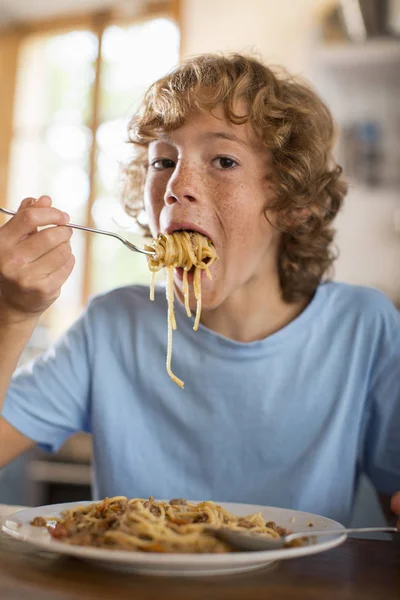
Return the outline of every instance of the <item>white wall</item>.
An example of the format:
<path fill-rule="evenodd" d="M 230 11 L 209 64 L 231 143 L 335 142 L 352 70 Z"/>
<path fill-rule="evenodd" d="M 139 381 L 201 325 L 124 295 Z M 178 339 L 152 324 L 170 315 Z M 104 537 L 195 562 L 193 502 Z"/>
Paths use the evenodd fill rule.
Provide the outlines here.
<path fill-rule="evenodd" d="M 182 50 L 184 56 L 205 52 L 222 51 L 256 51 L 268 62 L 282 64 L 298 73 L 306 67 L 312 47 L 313 29 L 319 14 L 328 6 L 332 4 L 332 0 L 183 0 L 183 27 Z"/>
<path fill-rule="evenodd" d="M 269 63 L 283 65 L 296 74 L 315 76 L 314 66 L 318 45 L 318 23 L 320 16 L 334 3 L 330 0 L 183 0 L 183 18 L 182 53 L 184 57 L 204 52 L 223 51 L 242 51 L 256 53 Z M 340 257 L 336 264 L 336 279 L 380 288 L 400 304 L 400 231 L 395 230 L 395 221 L 400 222 L 400 188 L 398 184 L 390 190 L 377 190 L 373 193 L 360 189 L 352 191 L 349 195 L 344 209 L 337 220 L 337 242 L 340 252 Z M 392 134 L 392 139 L 400 139 L 400 108 L 395 109 L 395 99 L 400 97 L 400 88 L 393 83 L 386 96 L 381 84 L 375 80 L 373 85 L 368 75 L 351 97 L 346 92 L 349 84 L 332 74 L 328 84 L 316 76 L 314 81 L 333 110 L 335 118 L 344 123 L 348 113 L 361 114 L 364 106 L 374 114 L 374 97 L 376 101 L 375 112 L 386 113 L 386 130 L 396 126 L 399 132 Z M 398 112 L 393 119 L 388 113 L 390 105 Z M 399 156 L 394 167 L 397 172 L 400 161 Z M 400 72 L 400 60 L 397 78 Z"/>
<path fill-rule="evenodd" d="M 400 102 L 400 42 L 397 46 L 388 46 L 383 54 L 377 53 L 383 45 L 369 46 L 370 56 L 360 59 L 356 48 L 346 56 L 346 63 L 342 64 L 337 53 L 333 53 L 328 61 L 319 59 L 322 66 L 313 71 L 318 89 L 329 104 L 337 120 L 342 124 L 361 120 L 378 122 L 382 131 L 380 167 L 379 171 L 382 181 L 375 187 L 366 187 L 356 181 L 350 182 L 350 190 L 342 210 L 337 219 L 337 235 L 336 240 L 340 253 L 336 266 L 336 279 L 376 287 L 382 290 L 400 305 Z M 338 160 L 343 164 L 341 153 Z"/>

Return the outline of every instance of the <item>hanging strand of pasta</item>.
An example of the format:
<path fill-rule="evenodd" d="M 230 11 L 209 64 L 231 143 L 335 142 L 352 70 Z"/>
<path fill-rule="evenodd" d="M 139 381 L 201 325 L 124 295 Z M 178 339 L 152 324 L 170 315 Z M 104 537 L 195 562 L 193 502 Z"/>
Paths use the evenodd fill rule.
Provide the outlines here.
<path fill-rule="evenodd" d="M 151 271 L 150 291 L 150 300 L 153 301 L 154 301 L 155 297 L 155 271 Z"/>
<path fill-rule="evenodd" d="M 167 292 L 168 314 L 168 325 L 167 360 L 166 366 L 167 368 L 167 373 L 176 384 L 183 389 L 184 387 L 184 382 L 176 376 L 174 374 L 171 369 L 172 353 L 172 333 L 173 329 L 176 329 L 176 324 L 174 312 L 173 283 L 173 267 L 169 265 L 168 269 Z"/>
<path fill-rule="evenodd" d="M 186 312 L 188 317 L 191 317 L 192 315 L 189 304 L 189 296 L 188 275 L 188 271 L 184 268 L 183 275 L 183 289 L 184 301 Z"/>
<path fill-rule="evenodd" d="M 200 267 L 196 266 L 194 276 L 194 283 L 193 287 L 195 296 L 197 303 L 196 317 L 193 329 L 197 331 L 199 325 L 201 313 L 202 304 L 201 289 L 201 274 Z M 197 249 L 196 264 L 199 265 L 203 262 L 203 251 L 199 244 Z"/>
<path fill-rule="evenodd" d="M 194 293 L 197 303 L 196 315 L 194 324 L 193 329 L 197 332 L 200 320 L 202 303 L 201 292 L 201 272 L 199 268 L 195 268 L 193 284 Z"/>
<path fill-rule="evenodd" d="M 182 290 L 187 316 L 192 317 L 189 302 L 188 272 L 194 267 L 193 290 L 197 305 L 193 329 L 197 331 L 200 321 L 202 304 L 201 289 L 201 271 L 205 270 L 209 280 L 211 276 L 209 268 L 217 258 L 214 246 L 207 237 L 197 232 L 179 231 L 172 234 L 161 234 L 144 248 L 154 251 L 154 255 L 148 257 L 148 264 L 151 274 L 150 299 L 154 301 L 154 291 L 155 273 L 163 267 L 167 267 L 167 284 L 166 293 L 168 308 L 168 338 L 167 361 L 167 371 L 172 380 L 183 388 L 183 382 L 173 374 L 171 369 L 172 351 L 172 332 L 176 327 L 174 308 L 173 268 L 183 268 L 183 281 Z"/>

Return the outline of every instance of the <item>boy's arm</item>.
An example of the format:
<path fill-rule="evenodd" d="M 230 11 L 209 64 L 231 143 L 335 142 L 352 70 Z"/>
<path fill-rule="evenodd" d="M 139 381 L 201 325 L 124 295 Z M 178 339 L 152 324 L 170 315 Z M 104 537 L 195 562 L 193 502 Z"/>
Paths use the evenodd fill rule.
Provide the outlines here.
<path fill-rule="evenodd" d="M 3 407 L 4 400 L 12 377 L 22 353 L 30 338 L 34 330 L 40 315 L 31 318 L 27 318 L 23 320 L 12 314 L 10 310 L 3 307 L 0 295 L 0 414 Z"/>
<path fill-rule="evenodd" d="M 37 317 L 23 321 L 6 322 L 4 318 L 0 322 L 0 415 L 3 407 L 5 396 L 15 369 L 22 353 L 34 329 L 38 319 Z M 34 445 L 33 441 L 22 434 L 0 416 L 0 464 L 0 468 L 4 467 L 11 460 Z M 0 314 L 5 318 L 6 312 L 1 310 L 1 301 L 0 303 Z"/>
<path fill-rule="evenodd" d="M 0 416 L 0 469 L 2 468 L 12 460 L 35 445 L 35 442 L 21 433 L 11 425 L 4 419 Z"/>
<path fill-rule="evenodd" d="M 47 196 L 43 196 L 36 200 L 30 197 L 23 200 L 16 214 L 5 224 L 0 227 L 0 415 L 4 413 L 4 403 L 14 371 L 21 355 L 34 330 L 39 317 L 54 301 L 59 295 L 61 287 L 71 273 L 74 262 L 69 242 L 71 235 L 71 229 L 63 226 L 68 222 L 69 216 L 51 207 L 51 199 Z M 28 440 L 0 418 L 0 466 L 4 466 L 7 462 L 29 447 Z M 59 227 L 47 227 L 50 225 L 59 225 Z"/>

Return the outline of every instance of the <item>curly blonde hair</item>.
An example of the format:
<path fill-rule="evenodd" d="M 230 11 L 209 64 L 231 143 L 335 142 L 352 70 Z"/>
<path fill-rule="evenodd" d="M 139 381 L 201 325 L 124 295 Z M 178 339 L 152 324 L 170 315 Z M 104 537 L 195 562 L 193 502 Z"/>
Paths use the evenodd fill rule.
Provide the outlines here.
<path fill-rule="evenodd" d="M 274 212 L 274 224 L 281 232 L 278 270 L 283 299 L 287 302 L 294 302 L 311 296 L 324 276 L 328 276 L 331 265 L 336 257 L 331 247 L 334 234 L 331 224 L 342 204 L 347 188 L 341 177 L 342 170 L 333 160 L 334 125 L 329 109 L 308 85 L 295 79 L 282 70 L 276 72 L 255 59 L 238 54 L 227 55 L 207 54 L 192 58 L 152 85 L 146 94 L 140 108 L 130 121 L 128 128 L 129 140 L 135 147 L 134 159 L 125 167 L 123 198 L 127 212 L 135 217 L 149 235 L 148 227 L 139 221 L 143 207 L 143 189 L 147 167 L 147 145 L 162 132 L 168 132 L 181 126 L 190 112 L 199 109 L 210 111 L 218 105 L 223 106 L 227 119 L 236 124 L 249 122 L 265 147 L 272 155 L 274 198 L 267 210 Z M 248 110 L 245 116 L 236 115 L 234 110 L 239 100 L 245 100 Z M 207 94 L 199 93 L 206 88 Z"/>

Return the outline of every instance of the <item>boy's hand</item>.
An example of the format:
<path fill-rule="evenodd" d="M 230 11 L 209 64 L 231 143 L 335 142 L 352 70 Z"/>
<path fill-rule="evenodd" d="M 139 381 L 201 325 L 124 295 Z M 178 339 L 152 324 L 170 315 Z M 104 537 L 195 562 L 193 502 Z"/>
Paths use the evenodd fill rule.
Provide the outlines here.
<path fill-rule="evenodd" d="M 59 295 L 62 286 L 72 271 L 74 264 L 74 258 L 71 252 L 70 241 L 72 229 L 64 226 L 69 220 L 69 216 L 61 211 L 51 207 L 51 199 L 47 196 L 42 196 L 36 201 L 32 198 L 24 199 L 15 215 L 4 225 L 0 227 L 0 321 L 19 322 L 36 318 L 50 306 Z M 38 231 L 38 227 L 49 225 L 60 225 L 56 227 L 51 227 Z"/>
<path fill-rule="evenodd" d="M 397 492 L 397 493 L 393 495 L 391 502 L 391 508 L 392 510 L 399 518 L 396 525 L 399 530 L 400 530 L 400 491 Z"/>

